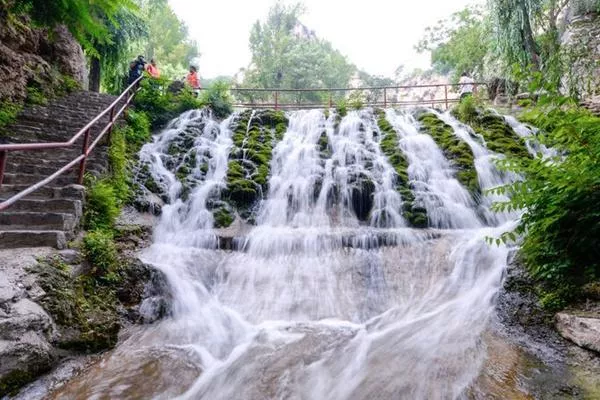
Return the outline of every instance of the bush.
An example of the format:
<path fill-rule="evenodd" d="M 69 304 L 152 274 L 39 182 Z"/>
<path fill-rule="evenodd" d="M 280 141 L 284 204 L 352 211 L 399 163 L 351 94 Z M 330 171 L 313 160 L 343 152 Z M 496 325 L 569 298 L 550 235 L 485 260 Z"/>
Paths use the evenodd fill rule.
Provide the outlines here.
<path fill-rule="evenodd" d="M 217 118 L 225 118 L 231 114 L 233 110 L 233 105 L 232 107 L 233 100 L 229 90 L 230 88 L 228 83 L 224 81 L 215 81 L 209 88 L 203 91 L 200 98 L 200 104 L 209 107 Z"/>
<path fill-rule="evenodd" d="M 7 101 L 2 101 L 0 104 L 0 127 L 8 125 L 14 122 L 16 118 L 22 107 L 14 103 Z"/>
<path fill-rule="evenodd" d="M 129 199 L 131 191 L 130 186 L 128 170 L 128 155 L 126 137 L 131 134 L 131 128 L 127 126 L 114 129 L 111 138 L 111 142 L 109 150 L 109 159 L 111 171 L 110 181 L 113 187 L 114 192 L 119 204 L 125 202 Z"/>
<path fill-rule="evenodd" d="M 343 98 L 336 102 L 336 108 L 337 114 L 341 117 L 343 117 L 347 115 L 347 109 L 348 105 L 346 100 L 347 99 Z"/>
<path fill-rule="evenodd" d="M 92 275 L 99 277 L 103 277 L 109 280 L 114 277 L 117 267 L 117 250 L 111 233 L 103 230 L 94 230 L 86 234 L 83 240 L 83 254 L 92 267 Z"/>
<path fill-rule="evenodd" d="M 479 101 L 472 96 L 468 96 L 463 98 L 453 111 L 453 114 L 461 121 L 468 124 L 474 122 L 478 115 L 478 111 Z"/>
<path fill-rule="evenodd" d="M 103 229 L 111 230 L 115 221 L 119 214 L 119 201 L 113 187 L 109 181 L 105 180 L 100 180 L 92 183 L 88 190 L 87 197 L 87 201 L 84 218 L 84 228 L 88 230 Z"/>
<path fill-rule="evenodd" d="M 522 257 L 532 276 L 540 280 L 553 295 L 546 294 L 546 303 L 556 305 L 577 297 L 572 290 L 564 291 L 565 287 L 579 288 L 600 278 L 600 212 L 598 206 L 600 202 L 600 119 L 566 99 L 554 98 L 539 101 L 539 105 L 522 116 L 524 120 L 542 129 L 538 138 L 541 143 L 554 148 L 558 154 L 544 159 L 540 154 L 534 158 L 510 158 L 499 163 L 501 168 L 521 174 L 526 180 L 496 190 L 511 196 L 511 201 L 494 205 L 498 211 L 520 209 L 524 211 L 516 233 L 525 234 L 521 251 Z M 516 234 L 510 233 L 504 237 L 512 238 Z"/>
<path fill-rule="evenodd" d="M 126 131 L 126 139 L 127 143 L 134 146 L 134 151 L 137 151 L 142 145 L 150 140 L 151 136 L 151 123 L 147 113 L 142 111 L 129 110 L 127 114 L 126 120 L 129 127 Z"/>

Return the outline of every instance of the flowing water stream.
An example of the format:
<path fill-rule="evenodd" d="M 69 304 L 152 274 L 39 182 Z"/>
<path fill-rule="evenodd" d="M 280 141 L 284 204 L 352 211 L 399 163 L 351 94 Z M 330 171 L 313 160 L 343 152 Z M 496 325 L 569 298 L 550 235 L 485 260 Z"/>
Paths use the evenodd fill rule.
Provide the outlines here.
<path fill-rule="evenodd" d="M 352 111 L 337 124 L 335 115 L 313 110 L 289 113 L 289 129 L 274 148 L 267 194 L 258 206 L 256 226 L 241 238 L 241 251 L 220 251 L 208 205 L 225 188 L 228 157 L 232 147 L 231 131 L 236 115 L 222 122 L 214 121 L 206 112 L 194 111 L 183 114 L 141 151 L 141 158 L 151 163 L 151 172 L 171 196 L 155 229 L 153 245 L 143 253 L 142 259 L 164 272 L 173 290 L 173 315 L 158 323 L 132 329 L 114 351 L 85 375 L 76 379 L 55 398 L 260 399 L 471 399 L 488 354 L 485 336 L 510 249 L 486 245 L 485 237 L 499 235 L 515 223 L 516 215 L 496 215 L 488 209 L 494 198 L 488 197 L 478 203 L 454 177 L 455 171 L 431 137 L 421 133 L 412 113 L 387 110 L 386 117 L 398 133 L 399 145 L 409 161 L 409 176 L 416 200 L 425 206 L 430 220 L 429 229 L 411 229 L 401 214 L 403 200 L 395 189 L 395 171 L 380 149 L 381 134 L 372 111 Z M 193 170 L 200 182 L 183 201 L 181 185 L 164 162 L 171 139 L 183 130 L 193 133 L 195 158 L 208 160 L 208 171 Z M 481 188 L 489 188 L 515 179 L 498 172 L 483 141 L 448 115 L 440 115 L 473 150 Z M 326 134 L 329 153 L 319 152 L 318 140 Z M 371 196 L 356 195 L 366 185 Z"/>

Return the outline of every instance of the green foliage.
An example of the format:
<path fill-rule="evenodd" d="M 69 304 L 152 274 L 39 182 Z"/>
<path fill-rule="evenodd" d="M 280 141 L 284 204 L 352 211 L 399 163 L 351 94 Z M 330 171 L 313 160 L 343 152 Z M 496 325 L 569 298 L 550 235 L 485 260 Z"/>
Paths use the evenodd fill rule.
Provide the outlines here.
<path fill-rule="evenodd" d="M 461 73 L 466 72 L 478 80 L 484 77 L 485 59 L 491 48 L 490 24 L 482 6 L 471 6 L 453 14 L 449 18 L 439 21 L 436 26 L 426 28 L 425 35 L 415 47 L 419 52 L 430 51 L 433 70 L 441 74 L 452 74 L 453 81 L 457 83 Z"/>
<path fill-rule="evenodd" d="M 112 233 L 104 230 L 94 230 L 86 234 L 83 240 L 83 245 L 82 250 L 85 258 L 90 263 L 92 276 L 93 275 L 107 282 L 114 279 L 117 266 L 117 250 L 114 242 Z"/>
<path fill-rule="evenodd" d="M 318 38 L 301 24 L 299 20 L 304 10 L 302 6 L 298 4 L 286 6 L 279 2 L 270 9 L 266 22 L 257 21 L 250 31 L 250 48 L 252 55 L 252 68 L 246 71 L 244 86 L 262 88 L 305 88 L 328 87 L 346 87 L 356 69 L 339 51 L 335 50 L 329 42 Z M 292 94 L 282 94 L 280 102 L 299 102 L 303 100 L 320 101 L 320 93 L 303 92 Z M 301 30 L 300 34 L 293 33 L 295 28 Z"/>
<path fill-rule="evenodd" d="M 146 113 L 142 111 L 128 110 L 126 118 L 127 124 L 129 128 L 126 132 L 126 142 L 131 146 L 133 146 L 133 150 L 136 151 L 145 143 L 151 139 L 151 126 L 150 119 Z"/>
<path fill-rule="evenodd" d="M 8 101 L 0 101 L 0 128 L 15 122 L 18 114 L 22 108 L 22 106 Z M 0 136 L 3 134 L 0 132 Z"/>
<path fill-rule="evenodd" d="M 500 211 L 522 209 L 523 215 L 516 230 L 516 234 L 524 234 L 521 255 L 531 274 L 546 285 L 547 304 L 563 304 L 577 296 L 577 289 L 586 283 L 600 279 L 600 213 L 598 206 L 600 199 L 600 119 L 577 107 L 569 99 L 540 99 L 539 106 L 524 114 L 522 119 L 539 127 L 542 133 L 537 137 L 540 142 L 555 149 L 559 155 L 546 158 L 540 156 L 533 158 L 509 158 L 499 163 L 503 169 L 521 174 L 526 179 L 494 190 L 511 196 L 511 201 L 496 204 L 495 209 Z"/>
<path fill-rule="evenodd" d="M 348 101 L 344 98 L 342 98 L 337 101 L 335 105 L 336 111 L 338 116 L 343 117 L 347 115 L 348 107 Z"/>
<path fill-rule="evenodd" d="M 200 99 L 200 103 L 209 107 L 217 118 L 224 118 L 231 114 L 233 110 L 233 100 L 229 91 L 230 87 L 228 83 L 224 81 L 214 81 L 208 89 L 202 91 Z"/>
<path fill-rule="evenodd" d="M 466 124 L 470 124 L 474 122 L 478 115 L 478 110 L 482 105 L 475 97 L 471 96 L 467 96 L 461 100 L 459 104 L 453 109 L 453 114 L 461 121 Z"/>
<path fill-rule="evenodd" d="M 352 109 L 357 110 L 358 110 L 364 107 L 365 101 L 366 100 L 364 95 L 363 95 L 362 91 L 353 91 L 348 98 L 348 104 Z"/>
<path fill-rule="evenodd" d="M 84 217 L 84 228 L 88 230 L 104 229 L 108 230 L 112 229 L 115 221 L 118 216 L 120 211 L 119 207 L 120 203 L 114 188 L 109 180 L 93 180 L 91 185 L 88 185 L 87 199 Z"/>
<path fill-rule="evenodd" d="M 39 87 L 35 86 L 27 86 L 27 91 L 26 104 L 33 105 L 42 105 L 44 106 L 48 104 L 48 100 L 45 95 L 43 91 Z"/>
<path fill-rule="evenodd" d="M 128 170 L 127 136 L 132 136 L 132 131 L 130 127 L 118 127 L 113 130 L 111 137 L 111 142 L 108 155 L 111 169 L 110 180 L 113 190 L 119 204 L 126 202 L 129 198 L 131 193 Z"/>

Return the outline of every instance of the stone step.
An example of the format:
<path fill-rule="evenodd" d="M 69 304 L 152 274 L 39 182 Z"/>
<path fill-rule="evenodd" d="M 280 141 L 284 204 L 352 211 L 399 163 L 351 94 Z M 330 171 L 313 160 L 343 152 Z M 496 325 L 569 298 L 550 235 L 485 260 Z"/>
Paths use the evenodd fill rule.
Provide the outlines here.
<path fill-rule="evenodd" d="M 53 173 L 66 165 L 74 159 L 65 158 L 47 159 L 33 157 L 29 154 L 20 153 L 14 152 L 16 153 L 9 153 L 7 160 L 7 171 L 20 171 L 20 166 L 35 166 L 37 167 L 51 169 Z M 87 158 L 86 166 L 95 167 L 99 169 L 108 169 L 108 161 L 104 154 L 99 156 L 93 153 Z M 30 170 L 23 170 L 24 173 L 36 173 L 34 172 L 27 172 Z M 74 169 L 78 168 L 77 164 Z M 42 173 L 47 174 L 47 171 Z"/>
<path fill-rule="evenodd" d="M 67 242 L 67 236 L 64 231 L 54 230 L 32 230 L 10 231 L 4 231 L 0 230 L 0 249 L 31 247 L 53 247 L 58 249 L 62 249 L 66 248 Z"/>
<path fill-rule="evenodd" d="M 48 175 L 33 174 L 15 173 L 6 173 L 3 180 L 3 184 L 27 184 L 31 185 L 36 183 L 48 177 Z M 55 186 L 62 185 L 68 185 L 77 183 L 77 175 L 73 174 L 63 175 L 59 176 L 50 183 Z"/>
<path fill-rule="evenodd" d="M 52 230 L 73 231 L 79 222 L 79 218 L 72 214 L 65 213 L 33 212 L 5 211 L 0 213 L 0 230 L 6 231 L 19 230 Z"/>
<path fill-rule="evenodd" d="M 61 187 L 51 186 L 45 186 L 26 196 L 25 199 L 64 199 L 83 200 L 85 197 L 85 188 L 82 186 L 73 184 L 68 186 Z M 30 185 L 16 184 L 7 184 L 0 187 L 0 197 L 7 198 L 12 196 L 30 187 Z"/>
<path fill-rule="evenodd" d="M 38 174 L 46 177 L 54 173 L 68 163 L 57 162 L 53 164 L 49 163 L 48 164 L 36 165 L 29 163 L 24 164 L 14 163 L 7 163 L 6 168 L 6 173 Z M 104 165 L 98 165 L 99 162 L 88 161 L 86 164 L 86 172 L 98 176 L 107 171 L 109 169 Z M 69 183 L 77 182 L 74 180 L 77 178 L 78 174 L 79 165 L 76 165 L 64 174 L 62 175 L 65 176 L 72 177 L 73 180 Z"/>
<path fill-rule="evenodd" d="M 18 201 L 6 210 L 10 212 L 47 212 L 71 214 L 78 218 L 82 216 L 82 200 L 64 199 L 23 199 Z M 0 198 L 0 202 L 6 200 L 6 198 Z"/>
<path fill-rule="evenodd" d="M 54 149 L 31 151 L 16 151 L 12 152 L 7 156 L 7 160 L 14 162 L 13 157 L 23 157 L 19 159 L 34 160 L 40 160 L 40 159 L 52 161 L 66 161 L 63 165 L 71 161 L 83 153 L 80 146 L 67 147 L 69 148 Z M 95 148 L 90 155 L 90 158 L 99 158 L 106 159 L 108 152 L 107 147 L 102 145 Z"/>

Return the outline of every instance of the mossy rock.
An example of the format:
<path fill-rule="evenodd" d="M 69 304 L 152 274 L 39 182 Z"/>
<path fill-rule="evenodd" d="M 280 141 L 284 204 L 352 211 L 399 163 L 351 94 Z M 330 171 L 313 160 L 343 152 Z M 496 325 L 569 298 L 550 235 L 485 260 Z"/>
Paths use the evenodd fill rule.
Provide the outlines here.
<path fill-rule="evenodd" d="M 496 153 L 522 158 L 530 158 L 531 156 L 528 151 L 524 139 L 519 136 L 505 120 L 502 116 L 497 114 L 491 110 L 486 110 L 476 109 L 475 113 L 467 118 L 460 113 L 454 111 L 453 115 L 462 122 L 470 126 L 475 132 L 483 137 L 486 143 L 487 148 Z"/>
<path fill-rule="evenodd" d="M 403 203 L 402 215 L 414 227 L 422 228 L 427 226 L 427 214 L 425 209 L 416 205 L 414 195 L 411 188 L 408 176 L 408 160 L 400 148 L 398 134 L 386 118 L 384 111 L 379 109 L 376 112 L 378 126 L 381 132 L 382 137 L 380 143 L 380 148 L 396 172 L 396 190 L 400 193 Z"/>
<path fill-rule="evenodd" d="M 223 200 L 237 207 L 239 214 L 243 216 L 253 209 L 255 204 L 267 190 L 268 180 L 273 149 L 277 142 L 281 140 L 288 126 L 288 121 L 285 113 L 279 110 L 249 111 L 241 112 L 232 130 L 233 147 L 230 153 L 230 158 L 227 175 L 227 187 L 223 194 Z"/>
<path fill-rule="evenodd" d="M 224 228 L 228 227 L 232 224 L 235 219 L 234 215 L 232 214 L 230 210 L 224 207 L 221 207 L 214 210 L 213 209 L 214 227 L 217 228 Z"/>
<path fill-rule="evenodd" d="M 474 161 L 474 155 L 469 145 L 454 134 L 452 127 L 441 120 L 435 114 L 428 112 L 418 114 L 417 119 L 421 123 L 420 131 L 429 135 L 433 138 L 436 143 L 442 150 L 445 156 L 453 165 L 457 169 L 456 178 L 474 197 L 478 198 L 481 192 Z"/>
<path fill-rule="evenodd" d="M 51 316 L 61 332 L 56 341 L 55 345 L 60 348 L 69 349 L 84 352 L 95 352 L 114 347 L 117 342 L 117 336 L 120 329 L 120 320 L 116 310 L 116 298 L 115 291 L 110 287 L 99 284 L 96 277 L 85 275 L 72 278 L 68 267 L 58 259 L 51 258 L 40 263 L 29 271 L 38 275 L 38 282 L 45 293 L 39 302 L 42 306 Z"/>

